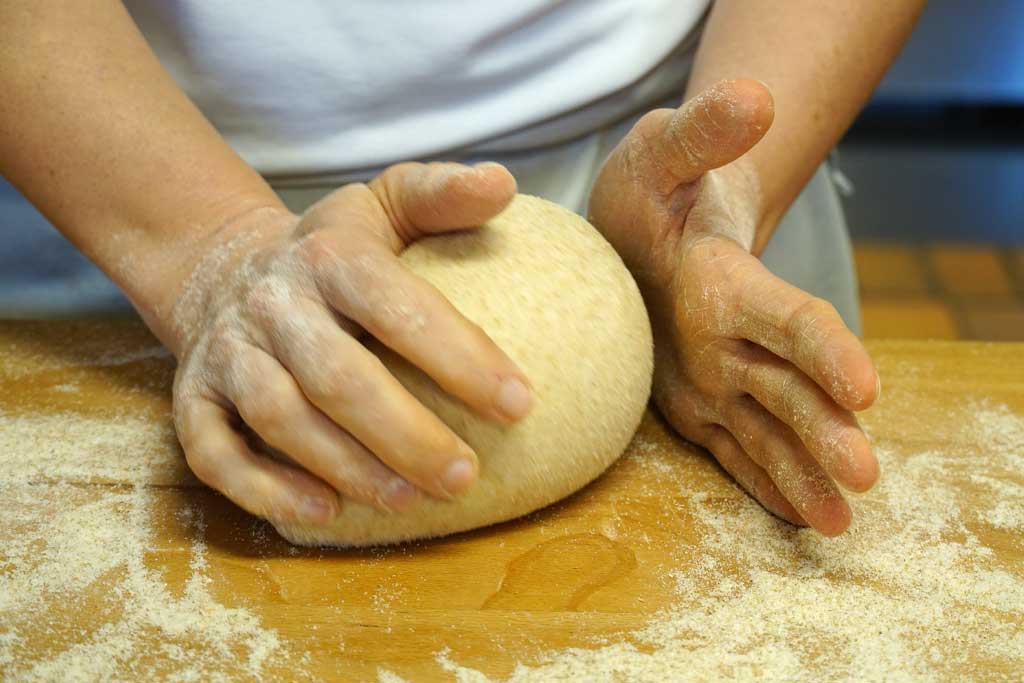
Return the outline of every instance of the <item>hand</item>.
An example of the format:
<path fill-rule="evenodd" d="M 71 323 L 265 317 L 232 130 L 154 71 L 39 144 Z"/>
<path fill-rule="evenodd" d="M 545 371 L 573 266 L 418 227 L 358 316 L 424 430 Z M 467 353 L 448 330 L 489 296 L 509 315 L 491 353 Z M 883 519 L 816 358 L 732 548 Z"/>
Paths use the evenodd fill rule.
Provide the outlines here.
<path fill-rule="evenodd" d="M 653 321 L 656 359 L 653 397 L 664 416 L 684 437 L 706 447 L 735 480 L 768 510 L 796 524 L 809 524 L 828 536 L 844 531 L 852 515 L 838 487 L 861 492 L 871 487 L 878 477 L 878 465 L 852 411 L 868 408 L 878 395 L 878 378 L 865 348 L 845 326 L 832 306 L 776 278 L 750 253 L 763 210 L 754 167 L 742 156 L 766 133 L 773 116 L 771 97 L 763 85 L 752 81 L 721 82 L 676 110 L 655 110 L 644 116 L 611 154 L 596 182 L 590 202 L 590 219 L 612 242 L 638 280 Z"/>
<path fill-rule="evenodd" d="M 411 242 L 425 235 L 476 227 L 497 213 L 515 196 L 515 180 L 499 165 L 403 164 L 389 168 L 371 183 L 347 185 L 326 197 L 299 218 L 283 210 L 262 210 L 242 217 L 217 233 L 218 246 L 204 255 L 174 306 L 175 352 L 180 361 L 174 384 L 174 421 L 189 464 L 198 477 L 250 512 L 273 520 L 321 524 L 338 514 L 339 495 L 387 510 L 407 510 L 423 492 L 446 500 L 465 491 L 475 480 L 478 464 L 473 450 L 412 396 L 359 341 L 361 334 L 370 334 L 426 372 L 444 389 L 483 415 L 507 423 L 523 417 L 531 407 L 528 381 L 514 363 L 475 325 L 462 317 L 436 289 L 407 270 L 396 256 Z M 253 451 L 239 432 L 239 418 L 268 445 L 290 457 L 290 463 Z"/>

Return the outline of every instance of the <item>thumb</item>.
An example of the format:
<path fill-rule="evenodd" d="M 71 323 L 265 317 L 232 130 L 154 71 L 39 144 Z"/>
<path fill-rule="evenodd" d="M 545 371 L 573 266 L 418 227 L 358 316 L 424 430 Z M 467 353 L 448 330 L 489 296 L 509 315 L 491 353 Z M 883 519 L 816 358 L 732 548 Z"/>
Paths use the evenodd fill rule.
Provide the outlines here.
<path fill-rule="evenodd" d="M 368 184 L 387 214 L 393 227 L 406 244 L 425 235 L 479 226 L 505 208 L 516 194 L 516 180 L 501 164 L 487 162 L 472 166 L 439 162 L 427 164 L 409 162 L 390 167 Z"/>
<path fill-rule="evenodd" d="M 678 186 L 696 181 L 705 173 L 734 161 L 754 146 L 764 136 L 772 122 L 775 110 L 772 97 L 765 84 L 749 79 L 721 81 L 687 101 L 676 110 L 655 110 L 638 122 L 636 132 L 643 137 L 652 162 L 658 172 L 655 177 L 664 179 L 665 186 L 657 189 L 668 192 Z"/>

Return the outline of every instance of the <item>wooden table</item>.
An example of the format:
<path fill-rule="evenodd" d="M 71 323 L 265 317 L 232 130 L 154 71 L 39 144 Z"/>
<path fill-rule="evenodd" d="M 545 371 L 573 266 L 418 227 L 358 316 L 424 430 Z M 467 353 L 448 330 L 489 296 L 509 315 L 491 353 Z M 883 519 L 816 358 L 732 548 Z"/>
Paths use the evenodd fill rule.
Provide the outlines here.
<path fill-rule="evenodd" d="M 499 678 L 550 662 L 564 668 L 535 672 L 538 681 L 552 676 L 609 678 L 616 665 L 633 678 L 745 676 L 891 678 L 898 674 L 999 679 L 1024 677 L 1024 527 L 1024 442 L 1024 345 L 888 342 L 870 344 L 885 384 L 880 403 L 862 418 L 883 459 L 885 484 L 854 502 L 855 526 L 842 539 L 825 540 L 772 519 L 748 500 L 704 453 L 679 440 L 650 412 L 628 452 L 605 476 L 570 499 L 518 521 L 432 542 L 363 551 L 297 549 L 195 481 L 183 466 L 169 422 L 173 360 L 133 321 L 0 322 L 0 608 L 0 677 L 68 678 L 73 668 L 92 678 L 198 677 L 366 680 L 452 680 L 457 665 Z M 564 669 L 571 646 L 605 654 L 606 658 Z M 669 652 L 657 634 L 689 643 Z M 747 618 L 759 633 L 737 631 Z"/>

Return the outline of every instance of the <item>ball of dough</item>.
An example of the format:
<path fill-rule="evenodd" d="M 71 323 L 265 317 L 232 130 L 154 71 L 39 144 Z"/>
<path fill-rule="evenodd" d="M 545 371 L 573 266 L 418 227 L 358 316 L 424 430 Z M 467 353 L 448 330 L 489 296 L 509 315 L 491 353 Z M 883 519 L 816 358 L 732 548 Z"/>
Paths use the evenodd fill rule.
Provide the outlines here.
<path fill-rule="evenodd" d="M 462 314 L 477 324 L 522 368 L 534 387 L 533 412 L 516 424 L 507 427 L 484 419 L 444 392 L 422 372 L 376 342 L 368 345 L 406 387 L 472 447 L 480 457 L 480 480 L 466 493 L 451 503 L 424 496 L 418 507 L 403 513 L 389 513 L 346 500 L 337 519 L 323 527 L 277 524 L 278 531 L 293 543 L 347 546 L 363 546 L 445 535 L 516 518 L 568 496 L 598 476 L 623 452 L 639 424 L 649 396 L 653 362 L 651 327 L 638 288 L 616 252 L 597 230 L 580 216 L 537 197 L 518 195 L 503 212 L 477 230 L 431 237 L 414 243 L 401 256 L 406 266 L 439 289 Z"/>

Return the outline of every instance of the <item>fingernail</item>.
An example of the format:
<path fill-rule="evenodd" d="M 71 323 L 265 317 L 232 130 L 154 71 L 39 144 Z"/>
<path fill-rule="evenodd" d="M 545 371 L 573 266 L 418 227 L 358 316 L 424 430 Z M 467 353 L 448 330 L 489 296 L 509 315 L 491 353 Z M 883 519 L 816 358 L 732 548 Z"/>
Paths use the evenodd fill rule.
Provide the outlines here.
<path fill-rule="evenodd" d="M 881 393 L 882 388 L 881 387 L 881 382 L 880 375 L 876 375 L 876 394 L 875 401 L 879 400 Z"/>
<path fill-rule="evenodd" d="M 531 392 L 522 381 L 513 377 L 505 379 L 502 383 L 496 398 L 496 407 L 499 412 L 508 419 L 515 420 L 522 418 L 529 412 L 532 404 Z"/>
<path fill-rule="evenodd" d="M 408 509 L 418 496 L 415 488 L 408 482 L 403 479 L 395 478 L 390 481 L 385 487 L 381 496 L 381 501 L 386 508 L 393 511 L 403 511 Z"/>
<path fill-rule="evenodd" d="M 450 497 L 454 497 L 463 492 L 471 486 L 475 477 L 475 469 L 472 463 L 468 460 L 459 458 L 449 464 L 441 478 L 441 486 L 445 493 Z"/>
<path fill-rule="evenodd" d="M 298 513 L 301 519 L 306 522 L 320 524 L 330 521 L 333 517 L 333 510 L 331 504 L 320 498 L 310 497 L 306 497 L 301 502 Z"/>

